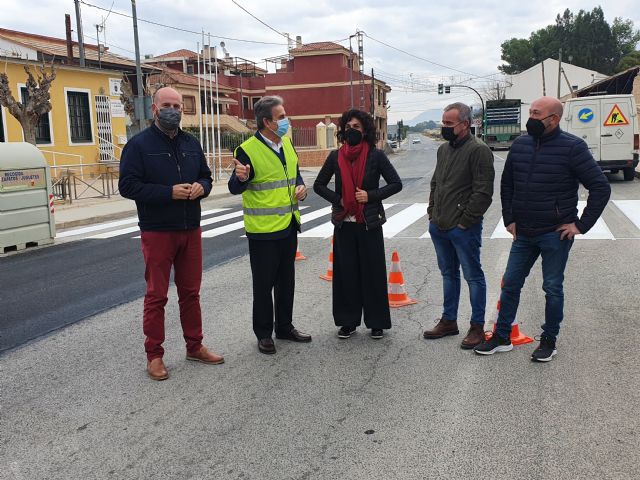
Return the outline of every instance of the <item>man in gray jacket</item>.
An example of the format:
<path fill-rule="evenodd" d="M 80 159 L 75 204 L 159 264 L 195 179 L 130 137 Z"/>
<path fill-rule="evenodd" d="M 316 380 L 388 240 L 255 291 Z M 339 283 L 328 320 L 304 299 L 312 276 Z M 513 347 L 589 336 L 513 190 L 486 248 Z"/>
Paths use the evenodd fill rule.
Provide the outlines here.
<path fill-rule="evenodd" d="M 428 210 L 429 230 L 436 252 L 438 264 L 443 278 L 443 312 L 436 326 L 424 332 L 424 339 L 436 339 L 459 334 L 457 318 L 461 285 L 460 266 L 469 287 L 472 313 L 468 332 L 460 346 L 465 349 L 471 349 L 484 341 L 484 321 L 486 302 L 486 283 L 480 260 L 480 251 L 483 216 L 492 202 L 494 177 L 493 154 L 483 142 L 470 134 L 471 110 L 466 104 L 454 103 L 445 108 L 442 119 L 442 136 L 447 142 L 441 145 L 437 152 L 437 165 L 432 178 Z"/>

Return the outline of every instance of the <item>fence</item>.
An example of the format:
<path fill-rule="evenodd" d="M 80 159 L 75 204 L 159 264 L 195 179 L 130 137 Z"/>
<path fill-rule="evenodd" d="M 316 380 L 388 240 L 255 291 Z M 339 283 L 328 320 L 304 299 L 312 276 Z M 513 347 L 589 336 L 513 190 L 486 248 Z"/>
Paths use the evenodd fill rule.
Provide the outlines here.
<path fill-rule="evenodd" d="M 118 181 L 119 177 L 118 164 L 92 163 L 94 164 L 80 164 L 58 165 L 50 167 L 52 179 L 52 189 L 54 197 L 59 200 L 69 203 L 79 199 L 98 198 L 108 198 L 119 193 L 118 188 Z M 92 170 L 91 173 L 86 173 L 85 170 Z"/>

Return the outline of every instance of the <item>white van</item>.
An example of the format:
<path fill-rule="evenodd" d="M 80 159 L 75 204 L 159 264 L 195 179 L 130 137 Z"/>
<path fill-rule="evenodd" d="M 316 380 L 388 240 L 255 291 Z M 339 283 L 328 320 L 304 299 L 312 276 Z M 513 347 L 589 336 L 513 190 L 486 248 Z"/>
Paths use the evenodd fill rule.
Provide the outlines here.
<path fill-rule="evenodd" d="M 608 170 L 615 174 L 622 169 L 625 180 L 633 180 L 635 175 L 635 169 L 638 164 L 640 136 L 637 107 L 633 95 L 601 95 L 568 99 L 564 105 L 564 114 L 560 125 L 562 129 L 575 135 L 585 140 L 593 156 L 603 170 Z"/>

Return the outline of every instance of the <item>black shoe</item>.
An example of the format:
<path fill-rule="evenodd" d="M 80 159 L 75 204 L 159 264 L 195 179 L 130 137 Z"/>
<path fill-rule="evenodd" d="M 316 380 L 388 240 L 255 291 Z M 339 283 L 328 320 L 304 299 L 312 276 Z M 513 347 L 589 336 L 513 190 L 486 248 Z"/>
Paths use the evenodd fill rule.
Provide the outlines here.
<path fill-rule="evenodd" d="M 258 347 L 260 352 L 264 354 L 275 354 L 276 352 L 275 343 L 274 345 L 273 339 L 269 337 L 270 338 L 266 338 L 258 340 Z"/>
<path fill-rule="evenodd" d="M 474 348 L 474 352 L 481 355 L 491 355 L 497 352 L 505 352 L 513 350 L 513 346 L 510 339 L 504 339 L 496 333 L 494 333 L 491 338 L 491 339 L 483 341 L 482 343 Z"/>
<path fill-rule="evenodd" d="M 371 329 L 371 338 L 376 339 L 382 339 L 384 334 L 383 329 Z"/>
<path fill-rule="evenodd" d="M 306 334 L 301 332 L 294 328 L 289 333 L 283 334 L 276 333 L 276 338 L 279 339 L 288 340 L 296 342 L 300 342 L 304 343 L 313 341 L 311 335 Z"/>
<path fill-rule="evenodd" d="M 342 339 L 347 339 L 351 337 L 356 331 L 356 327 L 354 326 L 343 326 L 339 329 L 338 333 L 338 337 Z"/>
<path fill-rule="evenodd" d="M 540 342 L 539 346 L 535 349 L 531 356 L 531 361 L 542 362 L 550 362 L 557 353 L 556 346 L 556 341 L 550 338 L 543 334 L 540 338 Z"/>

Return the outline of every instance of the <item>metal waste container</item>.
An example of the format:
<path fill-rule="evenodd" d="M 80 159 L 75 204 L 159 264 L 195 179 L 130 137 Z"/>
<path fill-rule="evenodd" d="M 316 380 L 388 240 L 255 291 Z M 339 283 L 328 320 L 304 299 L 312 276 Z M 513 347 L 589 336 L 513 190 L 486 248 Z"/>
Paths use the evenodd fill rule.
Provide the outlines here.
<path fill-rule="evenodd" d="M 55 236 L 55 225 L 50 173 L 45 157 L 36 147 L 29 143 L 3 142 L 0 146 L 0 254 L 29 247 L 52 243 Z"/>

